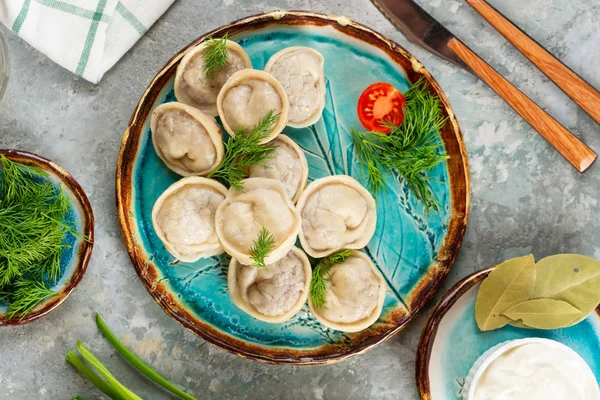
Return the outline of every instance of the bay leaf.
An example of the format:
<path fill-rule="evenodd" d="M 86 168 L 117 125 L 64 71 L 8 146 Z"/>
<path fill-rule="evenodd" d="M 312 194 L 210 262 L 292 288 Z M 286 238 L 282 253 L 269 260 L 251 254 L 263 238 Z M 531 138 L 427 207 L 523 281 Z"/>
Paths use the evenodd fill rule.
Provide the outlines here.
<path fill-rule="evenodd" d="M 537 277 L 532 298 L 548 298 L 567 302 L 581 311 L 582 315 L 573 321 L 573 325 L 579 323 L 590 315 L 600 303 L 600 263 L 594 259 L 585 256 L 573 254 L 560 254 L 541 259 L 537 264 Z"/>
<path fill-rule="evenodd" d="M 514 321 L 519 321 L 528 327 L 539 329 L 556 329 L 563 328 L 570 325 L 574 320 L 581 316 L 582 312 L 577 308 L 565 301 L 543 298 L 525 301 L 505 311 L 503 315 Z"/>
<path fill-rule="evenodd" d="M 511 322 L 511 319 L 501 314 L 512 307 L 529 299 L 533 291 L 536 278 L 536 270 L 535 261 L 532 255 L 531 255 L 508 260 L 497 266 L 482 283 L 477 296 L 475 308 L 475 316 L 477 324 L 480 330 L 487 331 L 500 328 Z"/>
<path fill-rule="evenodd" d="M 527 329 L 535 329 L 526 325 L 520 321 L 510 321 L 508 325 L 518 328 Z"/>

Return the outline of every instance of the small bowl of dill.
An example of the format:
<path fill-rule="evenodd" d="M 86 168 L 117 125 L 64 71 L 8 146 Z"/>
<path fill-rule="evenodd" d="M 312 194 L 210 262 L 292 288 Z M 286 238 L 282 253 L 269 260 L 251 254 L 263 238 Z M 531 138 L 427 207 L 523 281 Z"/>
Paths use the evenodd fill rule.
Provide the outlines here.
<path fill-rule="evenodd" d="M 68 296 L 81 280 L 85 272 L 91 255 L 93 244 L 94 218 L 91 206 L 83 189 L 71 175 L 55 163 L 37 155 L 21 151 L 0 149 L 0 326 L 24 324 L 39 319 L 58 307 Z"/>

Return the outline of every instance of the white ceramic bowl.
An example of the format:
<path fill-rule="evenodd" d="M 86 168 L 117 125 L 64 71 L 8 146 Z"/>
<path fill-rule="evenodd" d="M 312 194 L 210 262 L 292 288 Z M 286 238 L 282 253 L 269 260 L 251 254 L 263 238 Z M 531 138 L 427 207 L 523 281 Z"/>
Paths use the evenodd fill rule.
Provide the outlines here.
<path fill-rule="evenodd" d="M 476 361 L 471 368 L 466 379 L 462 394 L 463 400 L 473 400 L 479 382 L 483 374 L 494 360 L 511 349 L 530 343 L 538 343 L 549 344 L 553 346 L 559 347 L 563 350 L 570 353 L 575 357 L 579 359 L 587 366 L 589 374 L 594 378 L 594 375 L 588 364 L 581 357 L 581 356 L 569 347 L 559 342 L 553 340 L 541 338 L 526 338 L 506 341 L 492 347 L 482 354 Z M 597 398 L 600 398 L 600 390 L 597 394 Z"/>
<path fill-rule="evenodd" d="M 5 92 L 8 81 L 10 69 L 10 65 L 8 53 L 8 47 L 5 39 L 2 33 L 2 30 L 0 30 L 0 100 L 1 100 Z"/>

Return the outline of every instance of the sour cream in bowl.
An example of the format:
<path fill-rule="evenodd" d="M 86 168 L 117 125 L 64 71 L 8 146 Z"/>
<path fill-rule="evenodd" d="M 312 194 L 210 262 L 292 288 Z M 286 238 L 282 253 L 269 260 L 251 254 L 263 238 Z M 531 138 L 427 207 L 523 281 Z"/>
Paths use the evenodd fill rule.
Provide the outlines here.
<path fill-rule="evenodd" d="M 463 399 L 468 400 L 547 400 L 551 399 L 580 400 L 600 400 L 600 391 L 593 372 L 584 360 L 572 349 L 556 341 L 539 338 L 527 338 L 505 342 L 491 348 L 476 361 L 468 375 L 463 393 Z"/>

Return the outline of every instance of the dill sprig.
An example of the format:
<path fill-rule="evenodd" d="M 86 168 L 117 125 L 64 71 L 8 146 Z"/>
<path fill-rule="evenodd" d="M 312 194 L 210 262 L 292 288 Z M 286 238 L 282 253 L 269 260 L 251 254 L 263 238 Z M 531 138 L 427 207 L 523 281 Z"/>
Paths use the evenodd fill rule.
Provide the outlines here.
<path fill-rule="evenodd" d="M 253 246 L 249 248 L 249 252 L 250 257 L 253 261 L 253 264 L 255 267 L 266 268 L 265 257 L 274 249 L 276 240 L 275 236 L 264 226 L 259 233 L 257 239 L 253 242 Z"/>
<path fill-rule="evenodd" d="M 448 159 L 442 142 L 438 139 L 437 134 L 447 122 L 442 113 L 439 99 L 429 92 L 426 80 L 420 79 L 405 93 L 406 103 L 404 110 L 404 120 L 398 127 L 386 121 L 385 126 L 392 130 L 387 135 L 376 132 L 360 132 L 353 129 L 351 133 L 358 158 L 363 167 L 362 173 L 366 176 L 371 191 L 375 196 L 385 188 L 385 172 L 397 174 L 408 186 L 418 200 L 422 202 L 427 212 L 431 210 L 439 210 L 439 203 L 431 191 L 429 171 L 440 163 Z"/>
<path fill-rule="evenodd" d="M 61 252 L 69 245 L 63 242 L 68 232 L 78 235 L 76 231 L 64 222 L 70 210 L 70 200 L 61 187 L 57 188 L 45 172 L 38 168 L 22 165 L 0 155 L 1 166 L 0 197 L 0 296 L 8 305 L 6 316 L 9 320 L 18 314 L 23 319 L 40 301 L 55 293 L 46 286 L 55 283 L 61 278 Z"/>
<path fill-rule="evenodd" d="M 204 65 L 203 74 L 209 79 L 215 76 L 219 70 L 221 70 L 226 64 L 229 57 L 227 49 L 227 44 L 228 34 L 227 33 L 220 39 L 215 39 L 211 36 L 206 37 L 205 48 L 203 53 Z"/>
<path fill-rule="evenodd" d="M 0 295 L 9 305 L 6 314 L 6 319 L 10 320 L 18 314 L 22 320 L 26 315 L 30 313 L 33 308 L 43 300 L 50 296 L 56 295 L 57 293 L 51 290 L 41 281 L 37 281 L 24 279 L 20 279 L 13 284 L 13 292 L 1 292 Z"/>
<path fill-rule="evenodd" d="M 208 177 L 219 178 L 238 190 L 242 191 L 242 181 L 247 175 L 247 168 L 252 165 L 264 165 L 265 161 L 273 157 L 275 149 L 273 146 L 260 144 L 262 141 L 269 136 L 273 126 L 279 118 L 279 114 L 274 114 L 273 109 L 266 114 L 250 132 L 249 134 L 243 129 L 238 130 L 234 136 L 230 137 L 225 145 L 225 155 L 222 164 L 214 171 L 208 175 Z"/>
<path fill-rule="evenodd" d="M 332 265 L 343 262 L 352 254 L 352 250 L 345 249 L 328 257 L 320 259 L 313 271 L 310 284 L 310 295 L 312 303 L 316 308 L 323 307 L 326 303 L 326 293 L 328 278 L 327 276 Z"/>

